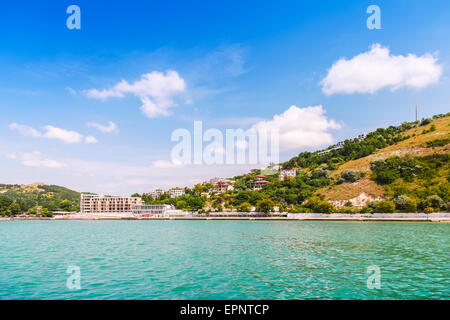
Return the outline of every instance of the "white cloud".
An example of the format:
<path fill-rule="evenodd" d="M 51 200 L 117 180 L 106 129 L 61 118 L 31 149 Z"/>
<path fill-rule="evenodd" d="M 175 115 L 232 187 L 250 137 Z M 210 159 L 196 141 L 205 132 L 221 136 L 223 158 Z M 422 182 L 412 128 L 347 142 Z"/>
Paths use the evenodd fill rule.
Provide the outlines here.
<path fill-rule="evenodd" d="M 327 130 L 341 128 L 341 126 L 333 120 L 329 120 L 325 115 L 326 111 L 320 106 L 309 106 L 305 108 L 300 108 L 292 106 L 280 115 L 275 115 L 272 120 L 258 122 L 251 128 L 257 131 L 265 130 L 269 132 L 272 130 L 278 130 L 279 136 L 279 142 L 280 150 L 290 150 L 311 147 L 316 147 L 333 143 L 333 137 Z"/>
<path fill-rule="evenodd" d="M 153 118 L 160 116 L 166 116 L 171 113 L 167 110 L 176 105 L 174 98 L 186 90 L 186 84 L 183 78 L 181 78 L 177 72 L 169 69 L 165 74 L 163 72 L 155 71 L 142 75 L 140 80 L 133 83 L 123 80 L 110 89 L 105 89 L 101 90 L 95 89 L 88 90 L 84 92 L 88 97 L 104 100 L 112 97 L 119 98 L 123 98 L 127 94 L 132 94 L 141 99 L 142 104 L 141 109 L 148 117 Z"/>
<path fill-rule="evenodd" d="M 437 64 L 437 58 L 429 53 L 419 56 L 412 54 L 406 56 L 390 54 L 389 48 L 383 47 L 379 44 L 374 44 L 369 51 L 360 54 L 348 60 L 343 57 L 333 64 L 327 75 L 321 82 L 323 92 L 327 95 L 338 93 L 343 93 L 347 94 L 356 93 L 373 93 L 384 88 L 389 88 L 393 91 L 403 87 L 416 88 L 423 88 L 438 82 L 443 72 L 441 65 Z"/>
<path fill-rule="evenodd" d="M 38 138 L 56 139 L 61 141 L 66 144 L 82 142 L 84 136 L 78 132 L 59 128 L 49 125 L 42 127 L 45 132 L 41 132 L 29 126 L 16 123 L 11 123 L 9 126 L 10 129 L 18 132 L 24 136 L 28 136 Z M 90 136 L 85 139 L 85 143 L 96 143 L 97 141 L 94 137 Z"/>
<path fill-rule="evenodd" d="M 24 136 L 37 137 L 41 137 L 41 133 L 39 132 L 35 129 L 31 127 L 24 125 L 16 123 L 11 123 L 9 126 L 10 129 L 18 132 L 22 135 Z"/>
<path fill-rule="evenodd" d="M 98 142 L 98 140 L 93 136 L 89 136 L 85 137 L 85 142 L 89 144 L 97 144 Z"/>
<path fill-rule="evenodd" d="M 92 122 L 86 124 L 87 126 L 95 128 L 100 131 L 104 133 L 109 133 L 118 132 L 118 128 L 116 124 L 114 122 L 110 121 L 109 120 L 108 125 L 103 125 L 98 123 Z"/>
<path fill-rule="evenodd" d="M 64 143 L 77 143 L 82 141 L 83 137 L 83 135 L 75 131 L 72 131 L 60 128 L 57 128 L 50 125 L 48 125 L 43 127 L 46 131 L 43 136 L 46 138 L 54 139 L 58 139 Z"/>
<path fill-rule="evenodd" d="M 43 157 L 40 151 L 32 151 L 34 152 L 27 153 L 7 154 L 8 158 L 15 160 L 25 166 L 34 167 L 60 168 L 65 167 L 65 164 L 61 162 Z"/>

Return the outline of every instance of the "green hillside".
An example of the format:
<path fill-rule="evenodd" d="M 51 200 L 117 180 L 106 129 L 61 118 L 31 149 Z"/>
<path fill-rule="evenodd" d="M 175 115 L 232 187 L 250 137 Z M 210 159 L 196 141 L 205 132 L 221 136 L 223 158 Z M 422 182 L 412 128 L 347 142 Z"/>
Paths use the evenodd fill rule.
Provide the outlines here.
<path fill-rule="evenodd" d="M 398 126 L 391 126 L 385 129 L 381 128 L 358 138 L 350 139 L 316 152 L 303 152 L 280 165 L 284 169 L 295 169 L 298 176 L 280 181 L 277 172 L 271 175 L 265 174 L 264 180 L 269 181 L 262 190 L 253 190 L 253 185 L 261 171 L 250 173 L 230 179 L 235 189 L 222 193 L 213 193 L 206 197 L 201 195 L 212 189 L 210 185 L 199 185 L 187 191 L 188 195 L 178 199 L 163 198 L 153 201 L 147 199 L 149 203 L 156 202 L 170 203 L 186 210 L 186 199 L 203 198 L 203 212 L 222 211 L 247 211 L 253 206 L 258 211 L 269 212 L 277 205 L 281 211 L 298 212 L 340 212 L 345 213 L 368 212 L 417 212 L 449 211 L 450 172 L 449 167 L 450 113 L 415 122 L 406 122 Z M 187 209 L 195 208 L 187 205 Z"/>
<path fill-rule="evenodd" d="M 42 183 L 35 183 L 28 185 L 12 185 L 0 184 L 0 215 L 15 215 L 22 212 L 26 212 L 35 213 L 39 207 L 47 209 L 43 212 L 51 216 L 51 211 L 78 211 L 79 205 L 80 193 L 77 192 L 64 187 L 53 185 L 46 185 Z"/>

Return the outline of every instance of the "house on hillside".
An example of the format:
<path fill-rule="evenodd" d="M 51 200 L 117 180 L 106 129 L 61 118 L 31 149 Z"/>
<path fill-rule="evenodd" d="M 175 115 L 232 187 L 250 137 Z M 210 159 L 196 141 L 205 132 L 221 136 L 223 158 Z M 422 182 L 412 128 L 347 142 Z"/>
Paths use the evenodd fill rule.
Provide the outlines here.
<path fill-rule="evenodd" d="M 215 187 L 214 191 L 218 193 L 222 193 L 227 191 L 231 191 L 235 189 L 234 188 L 233 185 L 225 181 L 218 181 Z"/>
<path fill-rule="evenodd" d="M 265 180 L 266 176 L 264 175 L 257 175 L 256 174 L 255 179 L 253 186 L 253 190 L 259 190 L 263 188 L 263 187 L 269 182 Z"/>
<path fill-rule="evenodd" d="M 170 190 L 170 197 L 172 198 L 176 198 L 181 196 L 185 194 L 185 192 L 184 188 L 173 188 L 171 189 Z"/>
<path fill-rule="evenodd" d="M 283 180 L 287 177 L 293 178 L 296 177 L 296 169 L 282 169 L 280 172 L 279 176 L 279 180 Z"/>

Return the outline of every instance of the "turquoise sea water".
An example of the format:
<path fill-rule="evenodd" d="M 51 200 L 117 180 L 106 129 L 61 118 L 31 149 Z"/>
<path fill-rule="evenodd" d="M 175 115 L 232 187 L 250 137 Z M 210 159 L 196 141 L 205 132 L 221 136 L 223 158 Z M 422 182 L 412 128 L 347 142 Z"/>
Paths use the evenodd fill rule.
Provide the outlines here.
<path fill-rule="evenodd" d="M 209 221 L 0 221 L 0 299 L 450 299 L 450 223 L 358 222 Z M 81 273 L 81 290 L 70 291 L 66 286 L 68 266 L 79 266 Z M 368 276 L 367 267 L 377 265 L 381 271 L 381 289 L 368 289 L 366 283 Z"/>

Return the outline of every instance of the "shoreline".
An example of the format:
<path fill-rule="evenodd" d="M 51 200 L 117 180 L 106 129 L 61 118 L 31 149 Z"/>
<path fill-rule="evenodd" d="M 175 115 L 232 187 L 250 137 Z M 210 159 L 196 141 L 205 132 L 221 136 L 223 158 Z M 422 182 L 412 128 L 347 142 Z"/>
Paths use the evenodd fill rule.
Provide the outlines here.
<path fill-rule="evenodd" d="M 128 217 L 106 216 L 84 216 L 78 215 L 47 217 L 1 217 L 0 221 L 90 221 L 158 221 L 176 220 L 197 221 L 207 220 L 228 221 L 324 221 L 371 222 L 450 222 L 450 213 L 430 214 L 403 214 L 396 213 L 392 214 L 379 214 L 383 216 L 376 216 L 360 215 L 354 216 L 343 214 L 303 214 L 299 215 L 293 214 L 286 217 L 279 216 L 269 217 L 254 217 L 248 216 L 242 217 L 234 216 L 208 216 L 197 217 L 193 216 L 175 217 Z"/>

